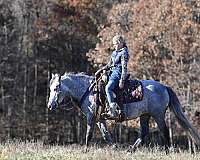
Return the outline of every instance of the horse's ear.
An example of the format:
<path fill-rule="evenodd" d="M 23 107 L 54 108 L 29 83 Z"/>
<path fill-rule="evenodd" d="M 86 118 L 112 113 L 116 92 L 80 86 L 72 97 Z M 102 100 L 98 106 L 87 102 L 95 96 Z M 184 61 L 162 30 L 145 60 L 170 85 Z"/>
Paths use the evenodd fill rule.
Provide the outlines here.
<path fill-rule="evenodd" d="M 57 73 L 54 74 L 55 77 L 58 77 L 61 76 Z"/>

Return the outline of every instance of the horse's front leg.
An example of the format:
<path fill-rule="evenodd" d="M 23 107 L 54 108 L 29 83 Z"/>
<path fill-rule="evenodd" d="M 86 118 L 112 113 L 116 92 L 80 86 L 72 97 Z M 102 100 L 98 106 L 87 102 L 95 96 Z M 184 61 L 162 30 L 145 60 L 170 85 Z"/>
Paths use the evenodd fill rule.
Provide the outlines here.
<path fill-rule="evenodd" d="M 96 123 L 98 127 L 99 128 L 104 140 L 109 144 L 113 144 L 113 141 L 109 132 L 107 128 L 107 126 L 105 120 L 101 120 Z"/>
<path fill-rule="evenodd" d="M 95 119 L 94 114 L 91 112 L 87 114 L 87 124 L 86 139 L 86 149 L 88 147 L 89 143 L 89 142 L 92 138 L 94 129 Z"/>

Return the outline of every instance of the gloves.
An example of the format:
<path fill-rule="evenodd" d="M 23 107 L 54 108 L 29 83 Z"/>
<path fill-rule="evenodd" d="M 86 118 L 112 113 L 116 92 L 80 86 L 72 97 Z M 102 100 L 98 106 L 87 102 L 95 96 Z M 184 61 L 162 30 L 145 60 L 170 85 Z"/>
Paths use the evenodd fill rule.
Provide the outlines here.
<path fill-rule="evenodd" d="M 124 86 L 124 80 L 120 79 L 119 83 L 119 87 L 121 90 Z"/>

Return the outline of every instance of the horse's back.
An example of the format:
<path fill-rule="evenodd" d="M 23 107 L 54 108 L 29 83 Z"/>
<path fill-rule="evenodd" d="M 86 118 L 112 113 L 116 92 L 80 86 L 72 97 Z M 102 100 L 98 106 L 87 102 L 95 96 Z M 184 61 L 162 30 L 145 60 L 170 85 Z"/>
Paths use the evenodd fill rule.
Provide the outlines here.
<path fill-rule="evenodd" d="M 166 86 L 165 85 L 160 83 L 160 82 L 153 80 L 141 80 L 142 84 L 144 88 L 147 88 L 151 90 L 151 89 L 154 90 L 152 89 L 166 90 Z"/>
<path fill-rule="evenodd" d="M 149 97 L 150 101 L 155 101 L 154 104 L 155 106 L 155 104 L 164 106 L 168 105 L 169 101 L 169 96 L 167 88 L 165 85 L 160 83 L 160 82 L 153 80 L 142 80 L 142 82 L 145 94 Z"/>
<path fill-rule="evenodd" d="M 160 85 L 165 86 L 158 81 L 154 80 L 141 80 L 141 81 L 143 85 L 144 86 L 153 85 L 157 86 Z"/>

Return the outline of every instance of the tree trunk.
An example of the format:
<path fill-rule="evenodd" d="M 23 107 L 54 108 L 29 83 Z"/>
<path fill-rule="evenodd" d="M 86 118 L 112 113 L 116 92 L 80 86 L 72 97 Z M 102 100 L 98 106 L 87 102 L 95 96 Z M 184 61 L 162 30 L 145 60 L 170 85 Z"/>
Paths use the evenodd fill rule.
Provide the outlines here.
<path fill-rule="evenodd" d="M 34 78 L 35 76 L 34 81 L 34 89 L 33 102 L 33 107 L 35 108 L 36 107 L 37 97 L 37 87 L 38 83 L 37 85 L 38 79 L 38 69 L 37 58 L 34 65 Z"/>
<path fill-rule="evenodd" d="M 27 99 L 27 74 L 28 70 L 27 61 L 26 62 L 24 73 L 24 86 L 23 93 L 24 91 L 23 96 L 23 138 L 27 137 L 26 136 L 26 113 Z"/>
<path fill-rule="evenodd" d="M 73 114 L 72 123 L 70 124 L 72 124 L 73 138 L 73 143 L 77 143 L 77 130 L 76 129 L 77 125 L 75 124 L 77 124 L 76 119 L 76 113 L 74 110 Z"/>
<path fill-rule="evenodd" d="M 122 122 L 121 124 L 120 122 L 118 131 L 119 133 L 118 142 L 121 143 L 122 143 Z"/>
<path fill-rule="evenodd" d="M 33 99 L 33 107 L 32 105 L 33 110 L 33 114 L 34 118 L 38 116 L 37 105 L 37 97 L 38 81 L 38 64 L 37 59 L 38 61 L 37 57 L 39 52 L 38 50 L 38 46 L 36 46 L 34 50 L 35 54 L 34 70 L 34 84 Z M 35 127 L 33 127 L 31 131 L 33 136 L 34 134 L 35 136 L 36 129 L 35 131 Z"/>
<path fill-rule="evenodd" d="M 3 112 L 5 107 L 5 103 L 4 90 L 3 83 L 2 81 L 1 90 L 1 102 L 2 110 Z"/>
<path fill-rule="evenodd" d="M 46 106 L 45 115 L 45 120 L 46 124 L 45 129 L 45 134 L 44 141 L 48 141 L 49 139 L 49 126 L 48 128 L 49 124 L 48 121 L 49 123 L 49 111 L 47 107 Z M 51 73 L 49 72 L 51 72 L 50 67 L 51 60 L 51 56 L 49 56 L 48 65 L 47 82 L 48 80 L 47 84 L 49 84 L 50 76 Z M 47 85 L 47 90 L 46 101 L 46 105 L 48 103 L 49 93 L 49 88 Z"/>
<path fill-rule="evenodd" d="M 12 128 L 11 122 L 12 118 L 11 120 L 12 114 L 12 109 L 10 105 L 8 108 L 7 117 L 8 115 L 8 129 L 7 136 L 9 140 L 11 137 L 11 126 Z"/>

